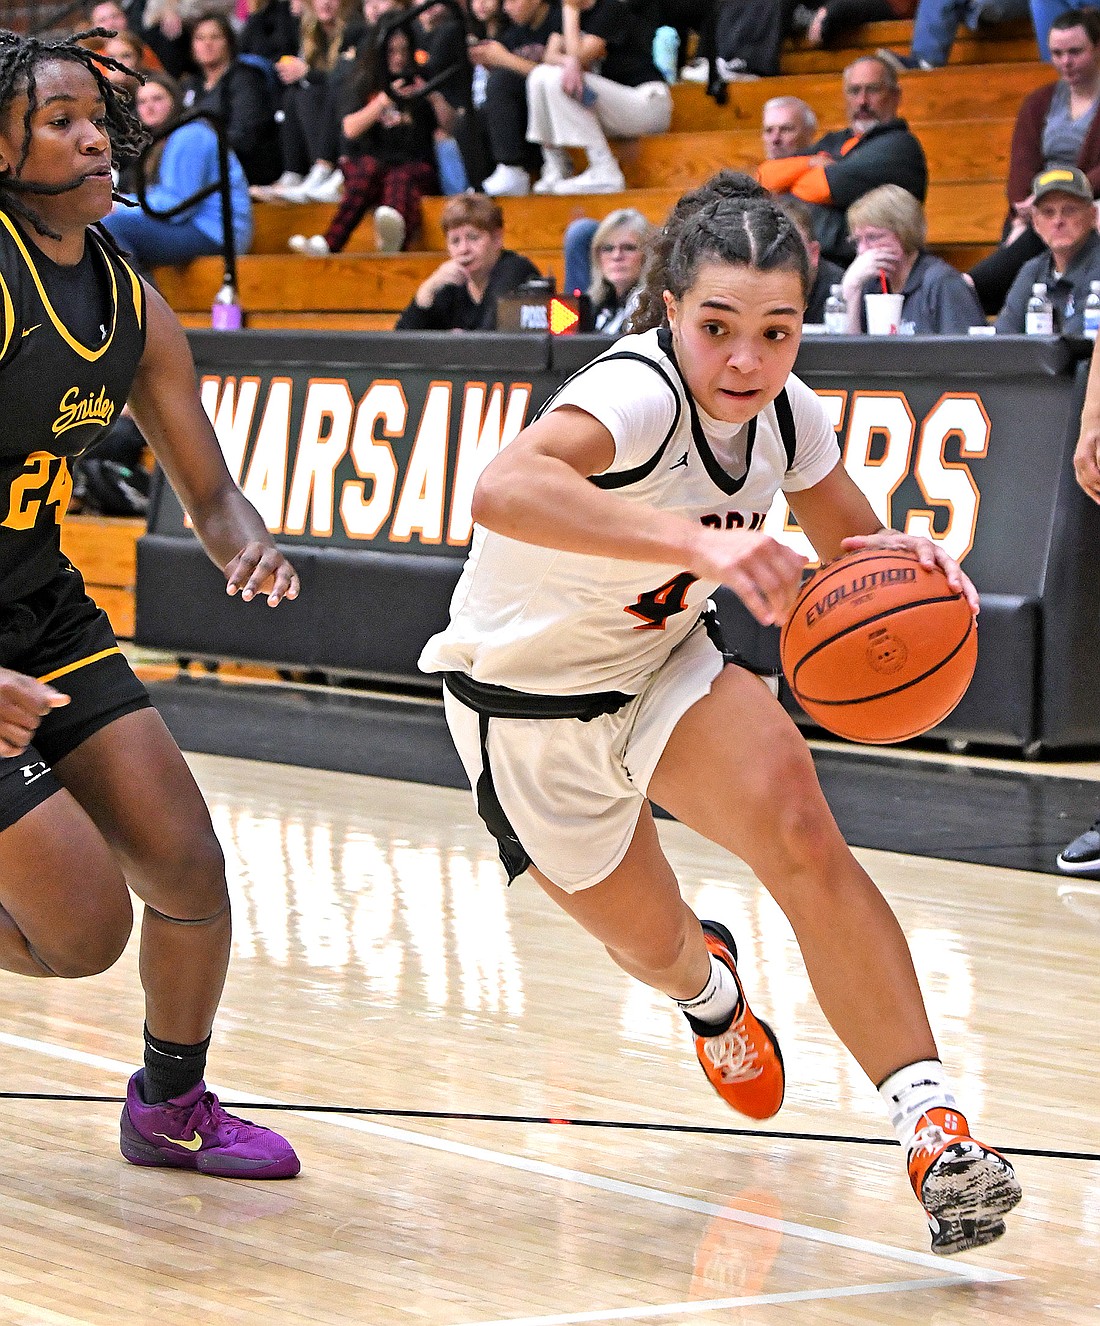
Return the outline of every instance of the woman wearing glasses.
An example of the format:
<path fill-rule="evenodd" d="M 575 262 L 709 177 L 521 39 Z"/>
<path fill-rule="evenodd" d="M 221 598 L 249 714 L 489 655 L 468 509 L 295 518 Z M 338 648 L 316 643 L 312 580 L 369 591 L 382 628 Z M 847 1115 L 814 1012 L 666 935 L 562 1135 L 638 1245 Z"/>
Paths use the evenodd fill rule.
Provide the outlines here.
<path fill-rule="evenodd" d="M 637 306 L 643 289 L 646 258 L 656 234 L 655 227 L 637 210 L 628 208 L 613 211 L 596 228 L 591 238 L 590 249 L 592 279 L 588 288 L 592 309 L 591 331 L 611 336 L 623 334 Z"/>

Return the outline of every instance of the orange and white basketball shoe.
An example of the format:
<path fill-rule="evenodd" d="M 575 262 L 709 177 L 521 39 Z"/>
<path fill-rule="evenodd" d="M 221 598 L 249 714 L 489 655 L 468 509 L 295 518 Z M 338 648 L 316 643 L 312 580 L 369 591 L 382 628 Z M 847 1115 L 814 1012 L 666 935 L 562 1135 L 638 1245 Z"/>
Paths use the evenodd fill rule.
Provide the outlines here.
<path fill-rule="evenodd" d="M 926 1112 L 908 1152 L 908 1174 L 917 1197 L 926 1211 L 931 1233 L 932 1251 L 947 1255 L 965 1251 L 993 1242 L 1006 1231 L 1002 1217 L 1020 1201 L 1023 1192 L 1011 1164 L 997 1152 L 971 1137 L 965 1117 L 956 1111 L 934 1107 Z"/>
<path fill-rule="evenodd" d="M 785 1078 L 782 1054 L 772 1029 L 751 1012 L 736 970 L 736 945 L 730 932 L 718 922 L 703 920 L 701 924 L 709 951 L 728 967 L 736 981 L 740 997 L 740 1008 L 728 1027 L 719 1033 L 700 1031 L 700 1024 L 690 1017 L 698 1059 L 709 1081 L 724 1101 L 737 1111 L 757 1120 L 769 1119 L 779 1111 L 784 1098 Z"/>

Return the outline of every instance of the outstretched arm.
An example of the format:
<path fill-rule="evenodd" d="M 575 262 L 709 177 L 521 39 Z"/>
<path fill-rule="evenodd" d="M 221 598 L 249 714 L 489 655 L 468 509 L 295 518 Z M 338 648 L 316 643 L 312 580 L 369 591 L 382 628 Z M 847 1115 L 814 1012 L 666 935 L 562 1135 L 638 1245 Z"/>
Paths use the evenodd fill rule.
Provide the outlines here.
<path fill-rule="evenodd" d="M 225 464 L 218 441 L 197 393 L 193 360 L 182 327 L 161 296 L 146 285 L 148 320 L 146 345 L 128 402 L 137 424 L 154 451 L 188 514 L 208 555 L 226 576 L 228 594 L 240 593 L 246 601 L 262 592 L 271 606 L 298 595 L 299 580 L 292 566 L 277 548 L 261 517 L 237 486 Z"/>

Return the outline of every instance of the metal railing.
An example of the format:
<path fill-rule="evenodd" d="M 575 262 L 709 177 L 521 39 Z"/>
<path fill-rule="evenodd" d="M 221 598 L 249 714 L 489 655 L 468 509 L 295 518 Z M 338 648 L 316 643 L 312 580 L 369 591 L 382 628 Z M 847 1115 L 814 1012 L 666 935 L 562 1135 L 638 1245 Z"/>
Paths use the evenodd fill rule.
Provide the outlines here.
<path fill-rule="evenodd" d="M 16 7 L 16 17 L 22 12 L 24 21 L 23 26 L 36 36 L 55 29 L 72 26 L 69 21 L 75 15 L 84 11 L 85 0 L 69 0 L 58 8 L 31 2 Z"/>
<path fill-rule="evenodd" d="M 184 113 L 169 124 L 151 133 L 151 141 L 143 150 L 136 163 L 136 196 L 143 211 L 153 218 L 164 221 L 171 221 L 216 192 L 220 195 L 223 236 L 222 253 L 224 268 L 224 281 L 237 288 L 237 256 L 233 222 L 229 164 L 229 146 L 224 118 L 213 110 L 196 108 Z M 205 120 L 215 132 L 218 152 L 218 179 L 198 190 L 171 208 L 159 210 L 149 204 L 146 195 L 149 182 L 146 176 L 146 163 L 151 148 L 182 126 L 198 120 Z"/>

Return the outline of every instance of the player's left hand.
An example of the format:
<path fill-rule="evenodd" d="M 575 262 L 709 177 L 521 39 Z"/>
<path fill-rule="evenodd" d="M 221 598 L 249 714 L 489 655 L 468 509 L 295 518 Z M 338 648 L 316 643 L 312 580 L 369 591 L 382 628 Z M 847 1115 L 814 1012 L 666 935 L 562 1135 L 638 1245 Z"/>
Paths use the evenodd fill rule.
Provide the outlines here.
<path fill-rule="evenodd" d="M 948 555 L 940 545 L 926 538 L 891 530 L 880 530 L 874 534 L 854 536 L 843 539 L 841 545 L 846 554 L 872 548 L 906 551 L 916 555 L 922 566 L 930 570 L 938 568 L 943 571 L 951 588 L 965 598 L 972 612 L 976 616 L 980 610 L 980 602 L 977 590 L 956 561 Z"/>
<path fill-rule="evenodd" d="M 293 600 L 298 596 L 300 585 L 298 576 L 290 562 L 274 545 L 254 541 L 247 544 L 224 568 L 227 584 L 227 593 L 232 596 L 239 592 L 246 603 L 258 594 L 265 594 L 269 606 L 275 607 L 284 599 Z"/>

